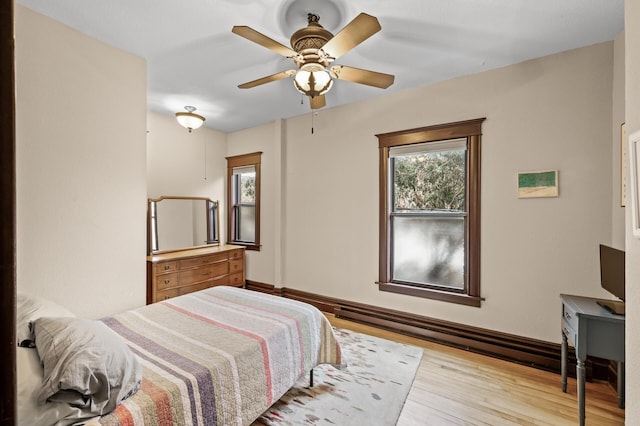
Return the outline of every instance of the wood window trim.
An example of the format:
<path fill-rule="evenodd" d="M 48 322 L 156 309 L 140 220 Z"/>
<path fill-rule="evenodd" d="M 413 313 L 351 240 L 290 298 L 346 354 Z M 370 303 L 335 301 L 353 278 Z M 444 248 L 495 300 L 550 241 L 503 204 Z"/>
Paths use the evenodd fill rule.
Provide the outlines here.
<path fill-rule="evenodd" d="M 260 204 L 261 169 L 260 171 L 262 151 L 234 156 L 227 157 L 227 239 L 227 243 L 230 244 L 243 246 L 248 250 L 260 251 Z M 233 237 L 232 214 L 233 216 L 232 191 L 233 168 L 243 166 L 254 166 L 256 174 L 255 191 L 255 239 L 253 243 L 248 243 L 240 241 L 235 241 Z"/>
<path fill-rule="evenodd" d="M 382 134 L 376 135 L 379 142 L 379 186 L 380 190 L 379 221 L 379 279 L 377 283 L 380 291 L 385 291 L 466 305 L 480 308 L 483 299 L 480 294 L 480 206 L 481 126 L 485 118 L 455 122 Z M 468 239 L 468 247 L 465 256 L 467 268 L 466 291 L 461 293 L 424 286 L 410 285 L 393 282 L 391 276 L 391 231 L 389 209 L 391 202 L 391 192 L 389 186 L 389 148 L 392 147 L 451 139 L 466 138 L 468 151 L 467 224 L 465 232 Z"/>

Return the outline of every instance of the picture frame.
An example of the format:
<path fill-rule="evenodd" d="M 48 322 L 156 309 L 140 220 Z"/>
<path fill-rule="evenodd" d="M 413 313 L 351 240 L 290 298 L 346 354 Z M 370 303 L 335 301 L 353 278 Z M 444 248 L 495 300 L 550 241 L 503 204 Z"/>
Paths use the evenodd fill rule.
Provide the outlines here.
<path fill-rule="evenodd" d="M 627 176 L 627 138 L 626 134 L 625 123 L 623 122 L 620 126 L 620 192 L 620 206 L 625 208 L 626 204 L 626 198 Z"/>
<path fill-rule="evenodd" d="M 636 131 L 629 136 L 628 149 L 628 156 L 630 189 L 631 217 L 633 237 L 640 238 L 640 194 L 639 190 L 640 182 L 639 178 L 640 166 L 640 131 Z"/>
<path fill-rule="evenodd" d="M 554 197 L 558 197 L 559 193 L 558 186 L 558 170 L 544 170 L 538 171 L 518 172 L 518 179 L 517 194 L 518 198 L 533 198 Z"/>

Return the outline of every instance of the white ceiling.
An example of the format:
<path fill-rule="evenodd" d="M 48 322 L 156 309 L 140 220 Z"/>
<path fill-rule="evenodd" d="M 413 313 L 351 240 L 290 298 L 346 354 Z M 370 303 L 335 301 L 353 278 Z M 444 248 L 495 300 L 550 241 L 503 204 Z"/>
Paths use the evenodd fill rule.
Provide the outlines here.
<path fill-rule="evenodd" d="M 246 25 L 287 46 L 292 32 L 307 25 L 306 15 L 310 12 L 320 15 L 320 23 L 334 35 L 362 11 L 377 17 L 383 29 L 337 60 L 333 65 L 347 65 L 395 75 L 395 83 L 386 90 L 338 80 L 326 97 L 328 108 L 515 63 L 542 56 L 614 39 L 624 29 L 623 0 L 267 0 L 15 0 L 21 4 L 114 46 L 146 59 L 148 75 L 148 109 L 171 115 L 191 104 L 206 118 L 206 127 L 229 132 L 284 118 L 310 113 L 308 102 L 296 91 L 290 78 L 249 89 L 238 89 L 239 84 L 295 67 L 292 61 L 232 33 L 232 25 Z"/>

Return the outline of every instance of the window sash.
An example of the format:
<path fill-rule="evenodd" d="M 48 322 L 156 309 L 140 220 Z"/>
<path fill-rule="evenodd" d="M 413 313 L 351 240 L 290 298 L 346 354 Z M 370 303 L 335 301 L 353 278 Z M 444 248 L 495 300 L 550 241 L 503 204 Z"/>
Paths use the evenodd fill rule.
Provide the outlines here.
<path fill-rule="evenodd" d="M 234 208 L 234 219 L 236 222 L 235 231 L 236 233 L 234 241 L 246 243 L 253 243 L 255 240 L 255 204 L 237 204 Z"/>
<path fill-rule="evenodd" d="M 441 211 L 454 212 L 467 211 L 467 184 L 468 180 L 467 171 L 467 156 L 466 141 L 459 143 L 459 141 L 453 141 L 456 143 L 447 144 L 448 141 L 434 143 L 440 145 L 440 147 L 447 146 L 447 149 L 436 149 L 430 150 L 419 148 L 417 152 L 405 150 L 401 155 L 389 156 L 389 161 L 388 170 L 390 170 L 389 177 L 389 184 L 391 199 L 391 213 L 409 211 L 439 212 Z M 462 206 L 460 209 L 444 208 L 404 209 L 398 208 L 398 195 L 396 192 L 396 173 L 398 165 L 398 159 L 404 157 L 413 157 L 421 154 L 438 153 L 457 153 L 463 154 L 462 185 Z M 410 145 L 410 147 L 422 146 L 426 144 Z"/>
<path fill-rule="evenodd" d="M 419 286 L 432 287 L 449 291 L 462 292 L 467 289 L 466 274 L 466 254 L 467 250 L 466 223 L 466 214 L 394 214 L 391 218 L 392 243 L 390 260 L 391 264 L 391 282 Z"/>

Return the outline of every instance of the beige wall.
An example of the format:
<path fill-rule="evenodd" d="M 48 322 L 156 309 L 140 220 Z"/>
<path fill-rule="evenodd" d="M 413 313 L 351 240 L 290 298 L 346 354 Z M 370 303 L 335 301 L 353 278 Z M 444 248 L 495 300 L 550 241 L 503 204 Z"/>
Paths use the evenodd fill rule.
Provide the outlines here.
<path fill-rule="evenodd" d="M 227 155 L 232 156 L 256 152 L 262 152 L 261 159 L 261 186 L 260 251 L 246 251 L 246 279 L 277 285 L 276 272 L 280 270 L 280 242 L 282 237 L 280 232 L 275 232 L 281 230 L 281 216 L 276 214 L 280 209 L 279 205 L 280 199 L 276 195 L 280 194 L 281 172 L 282 130 L 283 124 L 282 120 L 229 134 L 227 140 Z"/>
<path fill-rule="evenodd" d="M 206 127 L 195 130 L 190 133 L 183 127 L 179 125 L 174 117 L 148 111 L 147 118 L 147 195 L 152 198 L 163 196 L 197 196 L 210 197 L 224 204 L 225 190 L 224 181 L 226 173 L 226 134 Z"/>
<path fill-rule="evenodd" d="M 640 405 L 636 403 L 640 397 L 640 334 L 636 325 L 640 323 L 640 239 L 632 237 L 630 216 L 631 208 L 626 208 L 626 226 L 626 263 L 627 267 L 626 276 L 626 294 L 627 298 L 626 311 L 626 425 L 634 425 L 640 423 Z M 625 0 L 625 120 L 628 135 L 640 129 L 640 3 L 633 0 Z"/>
<path fill-rule="evenodd" d="M 226 234 L 225 221 L 225 200 L 226 152 L 227 146 L 225 133 L 204 127 L 195 130 L 190 133 L 183 127 L 179 125 L 174 117 L 148 111 L 147 118 L 147 198 L 157 198 L 161 196 L 175 196 L 208 197 L 219 202 L 220 236 L 223 241 Z"/>
<path fill-rule="evenodd" d="M 32 291 L 72 307 L 80 316 L 97 317 L 144 303 L 144 271 L 146 197 L 188 190 L 195 195 L 218 194 L 224 186 L 225 156 L 263 150 L 263 183 L 262 250 L 248 255 L 248 275 L 250 279 L 551 341 L 558 341 L 558 294 L 563 292 L 605 297 L 598 283 L 597 243 L 621 243 L 616 193 L 617 129 L 623 115 L 629 132 L 640 129 L 640 78 L 627 78 L 625 89 L 620 88 L 621 65 L 628 77 L 640 75 L 640 11 L 640 5 L 626 0 L 626 35 L 606 43 L 401 93 L 386 95 L 365 103 L 320 111 L 315 118 L 312 135 L 310 114 L 226 135 L 203 129 L 188 135 L 170 118 L 146 112 L 145 61 L 112 48 L 16 5 L 18 236 L 18 291 Z M 484 126 L 482 190 L 482 289 L 487 301 L 478 309 L 378 292 L 374 283 L 377 278 L 378 162 L 376 133 L 487 116 Z M 517 171 L 559 168 L 560 198 L 519 200 L 514 196 Z M 631 238 L 627 208 L 627 323 L 636 323 L 640 283 L 640 240 Z M 640 352 L 640 337 L 627 327 L 627 400 L 634 401 L 640 393 L 640 373 L 633 355 Z M 640 418 L 640 406 L 627 404 L 628 425 Z M 203 145 L 207 145 L 207 183 L 204 179 Z M 624 89 L 626 115 L 618 105 Z M 71 122 L 69 112 L 80 119 Z"/>
<path fill-rule="evenodd" d="M 613 42 L 609 42 L 412 90 L 385 96 L 364 103 L 320 111 L 314 118 L 314 134 L 310 133 L 311 115 L 287 120 L 284 135 L 284 197 L 279 203 L 286 219 L 282 256 L 282 286 L 559 343 L 558 319 L 559 293 L 608 297 L 599 285 L 598 243 L 612 243 L 612 126 Z M 378 291 L 376 286 L 378 262 L 378 152 L 375 134 L 478 117 L 488 117 L 483 126 L 482 174 L 482 295 L 487 298 L 480 309 Z M 522 200 L 516 198 L 517 171 L 559 169 L 560 198 Z M 251 150 L 272 145 L 272 128 L 266 127 L 262 138 L 259 128 L 229 135 L 229 147 L 252 143 Z M 247 268 L 252 279 L 270 283 L 271 272 L 254 263 Z M 273 212 L 265 208 L 262 217 L 267 223 L 273 220 Z"/>
<path fill-rule="evenodd" d="M 145 173 L 146 61 L 99 42 L 17 4 L 15 10 L 16 53 L 17 207 L 17 271 L 18 291 L 34 293 L 66 305 L 79 315 L 95 318 L 143 304 L 145 300 Z"/>

